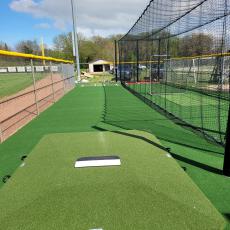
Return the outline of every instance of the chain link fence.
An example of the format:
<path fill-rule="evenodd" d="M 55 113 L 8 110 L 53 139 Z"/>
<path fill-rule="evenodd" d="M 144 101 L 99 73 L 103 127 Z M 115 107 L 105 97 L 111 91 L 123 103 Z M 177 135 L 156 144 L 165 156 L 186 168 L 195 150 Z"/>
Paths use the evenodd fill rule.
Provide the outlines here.
<path fill-rule="evenodd" d="M 37 116 L 61 98 L 68 92 L 75 87 L 74 68 L 72 62 L 50 58 L 47 58 L 30 55 L 26 55 L 17 53 L 6 52 L 2 51 L 2 54 L 0 51 L 0 142 L 4 141 Z"/>

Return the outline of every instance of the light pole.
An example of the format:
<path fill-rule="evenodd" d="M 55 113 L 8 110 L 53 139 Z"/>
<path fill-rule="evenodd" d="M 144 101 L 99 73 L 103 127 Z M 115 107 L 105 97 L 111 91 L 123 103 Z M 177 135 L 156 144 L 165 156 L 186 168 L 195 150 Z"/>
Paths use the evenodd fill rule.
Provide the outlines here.
<path fill-rule="evenodd" d="M 71 0 L 72 17 L 73 23 L 73 48 L 75 52 L 76 61 L 77 69 L 77 79 L 78 81 L 82 80 L 80 78 L 81 73 L 80 72 L 80 67 L 79 56 L 78 39 L 77 31 L 76 16 L 76 9 L 75 0 Z"/>

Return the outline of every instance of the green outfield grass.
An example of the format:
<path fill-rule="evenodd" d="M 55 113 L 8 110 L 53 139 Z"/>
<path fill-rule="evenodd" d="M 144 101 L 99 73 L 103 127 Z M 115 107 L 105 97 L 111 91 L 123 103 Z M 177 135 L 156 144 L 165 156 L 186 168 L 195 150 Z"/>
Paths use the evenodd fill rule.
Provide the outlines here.
<path fill-rule="evenodd" d="M 6 96 L 9 96 L 14 94 L 24 89 L 33 84 L 32 74 L 30 73 L 12 73 L 8 74 L 0 74 L 0 99 Z M 38 80 L 42 79 L 45 75 L 36 73 L 36 80 Z"/>
<path fill-rule="evenodd" d="M 171 153 L 181 166 L 185 168 L 187 173 L 225 218 L 230 222 L 230 187 L 229 178 L 222 176 L 223 156 L 224 149 L 207 141 L 189 130 L 185 129 L 169 120 L 164 116 L 152 109 L 120 86 L 90 87 L 81 87 L 79 86 L 14 135 L 0 146 L 0 177 L 8 174 L 13 176 L 1 189 L 5 195 L 5 191 L 13 196 L 13 189 L 10 191 L 16 184 L 21 169 L 27 176 L 26 170 L 31 170 L 32 176 L 28 175 L 28 181 L 32 180 L 34 175 L 36 179 L 32 185 L 45 190 L 50 188 L 54 188 L 51 181 L 57 172 L 58 177 L 54 180 L 55 188 L 69 185 L 70 194 L 74 194 L 70 181 L 64 176 L 62 180 L 60 179 L 62 172 L 66 175 L 67 170 L 54 171 L 56 172 L 44 180 L 50 182 L 45 188 L 35 169 L 33 171 L 33 165 L 36 159 L 41 160 L 44 164 L 44 168 L 48 166 L 55 167 L 50 157 L 47 163 L 45 160 L 47 155 L 42 155 L 42 152 L 53 153 L 49 152 L 52 148 L 58 151 L 63 149 L 68 152 L 66 158 L 68 162 L 71 154 L 71 160 L 78 154 L 77 148 L 71 150 L 72 146 L 77 147 L 81 143 L 76 139 L 73 143 L 69 141 L 62 146 L 60 145 L 61 141 L 52 141 L 49 139 L 42 139 L 45 135 L 55 133 L 87 132 L 116 131 L 132 130 L 134 129 L 146 131 L 156 136 L 160 141 L 163 146 L 171 148 Z M 64 213 L 69 203 L 64 190 L 60 189 L 55 197 L 55 189 L 52 189 L 54 198 L 49 201 L 46 197 L 42 197 L 49 202 L 56 201 L 58 196 L 61 197 L 60 202 L 60 206 L 38 206 L 43 210 L 49 209 L 51 215 L 43 216 L 41 211 L 39 217 L 49 224 L 49 220 L 54 212 L 60 207 Z M 22 198 L 15 203 L 20 210 L 12 210 L 14 205 L 1 209 L 7 212 L 12 211 L 13 215 L 19 215 L 23 221 L 19 223 L 26 221 L 22 214 L 29 213 L 30 204 L 23 206 L 23 198 L 28 202 L 37 195 L 36 188 L 32 193 L 30 188 L 26 187 L 27 190 L 26 195 L 30 191 L 30 196 L 26 197 L 21 193 Z M 30 155 L 26 162 L 28 167 L 21 168 L 14 174 L 15 171 L 22 163 L 20 159 L 24 155 Z M 26 184 L 27 180 L 23 181 L 23 175 L 18 182 L 18 190 L 16 189 L 14 194 L 24 190 L 20 184 Z M 59 221 L 70 223 L 68 218 L 63 219 L 56 213 L 55 218 Z M 125 144 L 125 148 L 129 152 L 129 148 L 135 150 L 135 144 Z M 69 219 L 72 218 L 71 213 L 75 213 L 78 207 L 70 205 L 74 208 L 69 211 Z M 158 170 L 156 174 L 163 173 L 171 175 L 165 166 L 164 170 Z M 100 140 L 106 148 L 107 145 L 102 135 Z M 41 170 L 43 166 L 38 162 L 35 168 Z M 36 200 L 30 205 L 42 203 L 41 199 Z M 9 216 L 10 219 L 4 218 L 4 225 L 13 218 Z M 31 212 L 28 216 L 28 221 L 34 218 Z M 99 175 L 96 179 L 103 182 L 103 177 Z M 93 138 L 85 138 L 85 142 L 93 141 Z M 145 216 L 158 215 L 154 211 Z M 94 149 L 94 145 L 87 144 L 88 148 Z M 152 150 L 155 155 L 155 145 L 152 145 Z M 47 170 L 43 170 L 41 178 L 44 178 L 45 171 Z M 37 205 L 35 208 L 33 214 L 38 211 Z M 87 180 L 93 180 L 87 174 Z M 129 209 L 127 215 L 129 216 L 132 210 Z M 120 146 L 116 143 L 115 149 Z M 112 216 L 106 217 L 109 221 Z M 42 140 L 42 142 L 36 147 L 35 146 Z M 58 178 L 60 184 L 56 184 Z M 82 180 L 75 182 L 80 184 Z M 16 218 L 11 224 L 15 224 Z M 147 196 L 146 200 L 152 199 Z M 74 198 L 77 199 L 77 192 Z M 84 212 L 87 218 L 88 213 Z M 59 159 L 55 159 L 55 162 L 59 161 Z M 147 176 L 145 180 L 150 180 Z M 9 201 L 9 196 L 5 199 Z M 86 205 L 84 210 L 88 210 Z M 107 150 L 114 147 L 110 146 Z M 106 192 L 109 188 L 105 187 Z M 140 193 L 144 196 L 145 192 Z M 46 143 L 43 147 L 40 145 Z M 54 146 L 60 146 L 58 149 Z M 80 207 L 85 206 L 82 203 Z M 188 191 L 188 198 L 190 194 Z"/>
<path fill-rule="evenodd" d="M 152 135 L 138 131 L 116 133 L 112 132 L 88 132 L 76 134 L 57 134 L 45 136 L 33 150 L 23 166 L 17 170 L 14 176 L 0 192 L 0 207 L 5 207 L 0 213 L 1 229 L 53 229 L 57 230 L 94 229 L 128 230 L 171 229 L 205 229 L 209 230 L 224 229 L 225 223 L 223 218 L 180 167 L 173 158 L 169 158 L 166 152 L 153 144 L 160 145 L 159 141 Z M 73 167 L 77 158 L 87 156 L 111 155 L 112 153 L 120 156 L 122 165 L 118 167 L 93 168 L 77 169 Z"/>

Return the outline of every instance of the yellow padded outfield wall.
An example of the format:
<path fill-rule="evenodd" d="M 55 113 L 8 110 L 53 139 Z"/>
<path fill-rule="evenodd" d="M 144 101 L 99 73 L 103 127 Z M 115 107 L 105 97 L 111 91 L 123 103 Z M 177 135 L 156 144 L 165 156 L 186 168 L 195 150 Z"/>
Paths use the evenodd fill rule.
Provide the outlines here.
<path fill-rule="evenodd" d="M 2 50 L 0 50 L 0 55 L 7 56 L 18 57 L 31 59 L 42 60 L 58 62 L 73 64 L 75 62 L 68 60 L 60 59 L 49 57 L 45 57 L 36 55 L 20 53 L 18 52 L 14 52 Z"/>

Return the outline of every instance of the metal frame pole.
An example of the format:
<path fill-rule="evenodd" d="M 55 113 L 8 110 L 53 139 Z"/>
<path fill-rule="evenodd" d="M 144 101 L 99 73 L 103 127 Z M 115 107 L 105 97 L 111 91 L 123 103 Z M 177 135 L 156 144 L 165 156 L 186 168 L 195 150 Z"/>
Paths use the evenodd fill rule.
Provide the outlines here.
<path fill-rule="evenodd" d="M 230 177 L 230 109 L 229 107 L 228 121 L 226 135 L 226 139 L 225 154 L 224 158 L 223 173 L 224 175 Z"/>
<path fill-rule="evenodd" d="M 153 58 L 157 55 L 153 54 L 150 56 L 150 90 L 149 94 L 152 95 L 153 95 L 152 88 L 153 90 L 152 85 L 152 62 L 154 62 Z"/>
<path fill-rule="evenodd" d="M 121 58 L 122 54 L 120 49 L 120 45 L 118 42 L 118 49 L 119 63 L 118 67 L 120 82 L 124 83 L 123 82 L 123 80 L 121 74 L 122 73 L 121 68 L 122 64 L 121 63 Z"/>
<path fill-rule="evenodd" d="M 152 54 L 150 57 L 150 90 L 149 94 L 152 95 Z"/>
<path fill-rule="evenodd" d="M 167 91 L 168 75 L 168 61 L 170 57 L 170 38 L 168 38 L 167 43 L 166 60 L 164 60 L 164 65 L 165 73 L 164 71 L 165 76 L 162 77 L 165 78 L 165 83 L 164 81 L 165 87 L 165 112 L 167 109 Z"/>
<path fill-rule="evenodd" d="M 158 51 L 158 68 L 157 79 L 158 83 L 160 79 L 160 69 L 161 55 L 160 57 L 161 53 L 161 41 L 159 38 Z"/>
<path fill-rule="evenodd" d="M 53 99 L 53 103 L 57 102 L 55 100 L 55 94 L 54 85 L 53 76 L 52 65 L 52 61 L 50 61 L 49 65 L 50 63 L 50 69 L 51 79 L 52 87 Z"/>
<path fill-rule="evenodd" d="M 136 56 L 137 54 L 136 60 L 137 58 L 136 62 L 137 68 L 136 67 L 137 75 L 136 73 L 137 82 L 139 82 L 139 42 L 137 39 L 136 44 Z"/>
<path fill-rule="evenodd" d="M 36 90 L 36 83 L 35 74 L 34 70 L 33 59 L 31 59 L 31 68 L 33 80 L 34 94 L 36 107 L 37 113 L 38 116 L 39 114 L 39 109 L 37 97 Z"/>
<path fill-rule="evenodd" d="M 149 91 L 150 89 L 149 93 L 152 97 L 152 58 L 154 54 L 153 53 L 153 44 L 152 42 L 152 47 L 150 57 L 150 86 Z"/>
<path fill-rule="evenodd" d="M 75 47 L 73 47 L 75 51 L 75 55 L 77 68 L 77 78 L 79 82 L 81 79 L 80 64 L 79 57 L 79 53 L 78 38 L 77 31 L 76 14 L 77 11 L 76 8 L 75 0 L 71 0 L 72 17 L 73 23 L 73 33 L 74 37 L 73 46 Z"/>
<path fill-rule="evenodd" d="M 114 57 L 115 59 L 114 65 L 115 63 L 114 67 L 114 71 L 116 82 L 118 81 L 117 70 L 117 42 L 115 39 L 114 43 L 115 53 Z"/>

